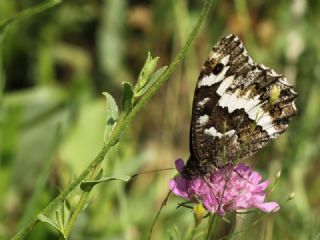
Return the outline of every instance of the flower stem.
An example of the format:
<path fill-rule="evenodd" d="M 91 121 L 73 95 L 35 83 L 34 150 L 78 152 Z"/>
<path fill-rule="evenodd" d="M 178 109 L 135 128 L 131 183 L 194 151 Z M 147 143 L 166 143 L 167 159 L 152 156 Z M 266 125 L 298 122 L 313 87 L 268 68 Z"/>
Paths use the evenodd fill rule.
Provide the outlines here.
<path fill-rule="evenodd" d="M 214 240 L 216 238 L 217 226 L 219 219 L 218 215 L 214 213 L 215 214 L 211 214 L 208 224 L 208 229 L 207 234 L 205 239 L 208 240 Z"/>
<path fill-rule="evenodd" d="M 190 235 L 190 240 L 193 240 L 194 239 L 197 232 L 197 231 L 199 224 L 195 223 L 193 229 L 192 227 L 191 237 Z"/>
<path fill-rule="evenodd" d="M 94 179 L 101 166 L 101 164 L 106 154 L 113 145 L 117 143 L 118 140 L 128 125 L 143 107 L 168 80 L 175 68 L 185 56 L 187 51 L 199 30 L 202 23 L 207 15 L 213 0 L 205 0 L 198 20 L 196 24 L 183 47 L 175 57 L 170 65 L 157 81 L 138 101 L 131 111 L 120 118 L 111 135 L 108 142 L 102 148 L 98 155 L 82 173 L 79 177 L 74 180 L 71 184 L 43 209 L 40 213 L 47 216 L 51 214 L 54 209 L 66 198 L 68 194 L 72 191 L 90 174 L 89 180 Z M 67 234 L 69 234 L 80 212 L 85 204 L 90 191 L 83 193 L 80 200 L 71 217 L 70 223 L 68 223 L 66 228 Z M 23 239 L 40 220 L 35 216 L 30 222 L 14 235 L 11 239 L 14 240 Z"/>

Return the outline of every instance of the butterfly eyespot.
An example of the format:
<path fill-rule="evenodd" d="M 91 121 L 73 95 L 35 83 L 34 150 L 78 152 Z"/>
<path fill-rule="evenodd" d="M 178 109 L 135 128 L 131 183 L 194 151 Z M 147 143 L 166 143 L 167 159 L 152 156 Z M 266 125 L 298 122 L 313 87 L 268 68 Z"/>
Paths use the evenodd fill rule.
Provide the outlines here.
<path fill-rule="evenodd" d="M 222 63 L 218 63 L 218 65 L 217 63 L 213 69 L 213 73 L 214 75 L 218 75 L 223 70 L 224 66 Z"/>

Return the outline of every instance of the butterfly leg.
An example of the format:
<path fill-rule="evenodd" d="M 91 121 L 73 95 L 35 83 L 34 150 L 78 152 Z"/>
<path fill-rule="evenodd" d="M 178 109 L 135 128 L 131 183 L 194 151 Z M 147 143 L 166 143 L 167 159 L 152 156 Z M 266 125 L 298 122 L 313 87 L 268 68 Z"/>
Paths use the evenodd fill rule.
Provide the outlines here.
<path fill-rule="evenodd" d="M 252 184 L 252 182 L 251 182 L 243 176 L 235 169 L 232 170 L 240 177 L 249 183 Z"/>
<path fill-rule="evenodd" d="M 210 190 L 210 191 L 216 200 L 218 204 L 220 204 L 219 201 L 218 197 L 216 195 L 213 191 L 213 187 L 211 183 L 210 184 L 210 180 L 206 177 L 208 176 L 202 176 L 202 177 L 208 186 Z"/>

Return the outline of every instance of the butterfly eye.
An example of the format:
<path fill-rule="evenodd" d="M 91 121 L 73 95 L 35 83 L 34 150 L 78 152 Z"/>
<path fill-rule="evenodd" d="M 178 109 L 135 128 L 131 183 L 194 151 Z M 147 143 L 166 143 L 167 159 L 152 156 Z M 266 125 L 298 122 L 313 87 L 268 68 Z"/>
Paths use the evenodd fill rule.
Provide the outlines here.
<path fill-rule="evenodd" d="M 213 74 L 216 75 L 218 75 L 223 70 L 224 66 L 222 63 L 217 63 L 219 64 L 216 64 L 213 70 Z"/>

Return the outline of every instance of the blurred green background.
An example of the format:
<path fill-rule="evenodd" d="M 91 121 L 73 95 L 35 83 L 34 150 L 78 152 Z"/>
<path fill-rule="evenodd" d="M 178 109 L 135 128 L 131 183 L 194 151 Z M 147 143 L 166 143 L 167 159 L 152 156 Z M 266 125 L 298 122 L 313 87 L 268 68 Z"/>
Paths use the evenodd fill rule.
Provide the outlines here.
<path fill-rule="evenodd" d="M 121 95 L 121 81 L 135 82 L 149 49 L 153 56 L 160 56 L 160 66 L 167 65 L 181 47 L 199 15 L 202 0 L 69 0 L 42 13 L 13 24 L 1 35 L 0 108 L 0 239 L 8 239 L 18 229 L 36 214 L 77 176 L 81 173 L 102 147 L 105 121 L 105 99 L 101 93 L 108 90 L 119 103 Z M 130 175 L 137 172 L 174 166 L 174 160 L 179 157 L 188 159 L 188 139 L 192 97 L 200 68 L 212 46 L 224 35 L 234 33 L 240 36 L 253 59 L 285 74 L 289 81 L 296 86 L 298 114 L 291 123 L 288 132 L 271 143 L 248 161 L 266 177 L 274 181 L 278 171 L 283 171 L 274 191 L 269 195 L 270 199 L 281 202 L 281 212 L 264 217 L 258 224 L 252 224 L 263 215 L 259 213 L 238 216 L 234 239 L 320 239 L 320 154 L 320 2 L 316 0 L 265 1 L 223 0 L 215 2 L 205 23 L 183 62 L 175 71 L 170 80 L 139 114 L 123 136 L 120 143 L 106 157 L 104 175 Z M 176 171 L 164 171 L 138 177 L 134 182 L 127 184 L 116 182 L 101 184 L 92 192 L 89 204 L 80 216 L 70 239 L 146 239 L 152 222 L 168 190 L 168 181 Z M 160 216 L 154 231 L 154 239 L 180 239 L 184 239 L 186 232 L 193 227 L 193 211 L 183 208 L 175 209 L 181 199 L 171 197 Z M 0 0 L 0 21 L 41 2 L 40 0 Z M 28 235 L 28 239 L 58 239 L 58 234 L 42 222 Z M 79 196 L 80 190 L 69 197 L 71 207 Z M 296 195 L 292 201 L 285 201 L 293 191 Z M 199 227 L 205 229 L 205 222 Z"/>

